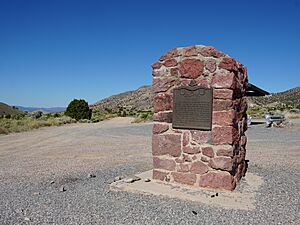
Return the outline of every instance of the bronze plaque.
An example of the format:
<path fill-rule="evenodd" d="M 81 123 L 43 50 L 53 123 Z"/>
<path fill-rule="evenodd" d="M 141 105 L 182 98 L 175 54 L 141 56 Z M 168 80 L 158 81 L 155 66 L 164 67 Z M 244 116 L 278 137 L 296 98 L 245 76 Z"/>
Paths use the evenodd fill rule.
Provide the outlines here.
<path fill-rule="evenodd" d="M 174 89 L 173 96 L 173 119 L 172 124 L 173 128 L 192 129 L 207 130 L 211 130 L 212 126 L 212 108 L 213 96 L 212 89 L 199 86 L 182 86 Z"/>

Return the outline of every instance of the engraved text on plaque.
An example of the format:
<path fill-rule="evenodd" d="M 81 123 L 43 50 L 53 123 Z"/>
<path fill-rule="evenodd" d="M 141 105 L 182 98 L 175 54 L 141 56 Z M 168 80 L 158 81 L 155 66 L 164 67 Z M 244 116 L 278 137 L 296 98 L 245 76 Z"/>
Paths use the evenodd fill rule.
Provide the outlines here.
<path fill-rule="evenodd" d="M 211 88 L 206 88 L 198 86 L 184 86 L 174 89 L 173 96 L 173 119 L 172 124 L 173 128 L 192 129 L 211 130 L 212 126 L 212 101 L 213 97 Z"/>

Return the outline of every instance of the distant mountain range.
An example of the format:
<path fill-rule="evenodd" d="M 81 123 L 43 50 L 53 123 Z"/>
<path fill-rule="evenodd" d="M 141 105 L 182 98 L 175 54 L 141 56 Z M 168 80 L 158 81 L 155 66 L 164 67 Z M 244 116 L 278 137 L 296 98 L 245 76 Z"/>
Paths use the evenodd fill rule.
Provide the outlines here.
<path fill-rule="evenodd" d="M 43 111 L 44 113 L 48 113 L 61 112 L 65 111 L 66 108 L 64 107 L 52 107 L 48 108 L 38 107 L 32 107 L 14 106 L 10 106 L 7 104 L 0 102 L 0 115 L 6 115 L 10 114 L 11 115 L 18 114 L 26 112 Z"/>
<path fill-rule="evenodd" d="M 52 107 L 48 108 L 38 107 L 30 107 L 18 106 L 14 106 L 16 107 L 20 110 L 24 112 L 25 112 L 42 111 L 48 113 L 61 112 L 65 111 L 66 108 L 64 107 Z"/>
<path fill-rule="evenodd" d="M 147 110 L 152 109 L 152 99 L 153 95 L 152 92 L 150 84 L 149 86 L 143 86 L 133 91 L 129 91 L 115 95 L 109 97 L 99 101 L 89 106 L 94 110 L 99 110 L 101 111 L 105 109 L 117 110 L 121 107 L 129 107 L 134 108 L 138 110 Z M 249 107 L 266 107 L 271 106 L 269 107 L 275 106 L 279 104 L 284 104 L 291 107 L 295 107 L 300 106 L 300 87 L 297 87 L 283 92 L 273 93 L 271 95 L 260 97 L 248 97 Z"/>

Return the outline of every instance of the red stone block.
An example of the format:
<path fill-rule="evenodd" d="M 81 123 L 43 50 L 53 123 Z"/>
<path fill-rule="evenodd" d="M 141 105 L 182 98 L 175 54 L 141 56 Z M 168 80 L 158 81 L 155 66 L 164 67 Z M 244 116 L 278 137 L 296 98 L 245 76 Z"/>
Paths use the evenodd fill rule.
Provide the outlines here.
<path fill-rule="evenodd" d="M 159 134 L 163 133 L 169 129 L 169 125 L 168 124 L 154 123 L 153 126 L 153 130 L 152 128 L 153 134 Z"/>
<path fill-rule="evenodd" d="M 153 103 L 154 111 L 156 114 L 157 112 L 171 110 L 173 106 L 173 104 L 172 97 L 170 95 L 162 93 L 158 93 L 160 94 L 155 95 L 153 99 Z"/>
<path fill-rule="evenodd" d="M 244 97 L 241 99 L 240 112 L 246 113 L 246 112 L 248 108 L 247 98 L 245 97 Z"/>
<path fill-rule="evenodd" d="M 238 156 L 238 160 L 237 163 L 239 164 L 244 161 L 245 161 L 246 151 L 246 149 L 242 147 L 241 148 L 241 149 Z"/>
<path fill-rule="evenodd" d="M 209 162 L 210 158 L 209 158 L 205 156 L 201 156 L 201 161 L 205 162 Z"/>
<path fill-rule="evenodd" d="M 198 144 L 202 144 L 209 143 L 211 140 L 211 132 L 209 131 L 204 131 L 192 130 L 191 133 L 193 141 L 197 142 Z"/>
<path fill-rule="evenodd" d="M 152 89 L 154 93 L 160 92 L 164 92 L 168 90 L 170 88 L 174 86 L 175 82 L 175 78 L 165 77 L 167 78 L 153 78 L 153 84 Z"/>
<path fill-rule="evenodd" d="M 164 181 L 168 174 L 168 173 L 157 170 L 153 170 L 153 179 Z"/>
<path fill-rule="evenodd" d="M 245 146 L 247 142 L 247 137 L 245 136 L 241 136 L 240 144 L 241 146 Z"/>
<path fill-rule="evenodd" d="M 208 71 L 213 72 L 216 70 L 216 61 L 213 59 L 208 59 L 205 63 L 205 67 Z"/>
<path fill-rule="evenodd" d="M 191 47 L 184 48 L 183 51 L 183 55 L 187 57 L 192 56 L 197 56 L 198 52 L 197 54 L 196 47 L 195 46 L 191 46 Z"/>
<path fill-rule="evenodd" d="M 227 111 L 217 111 L 213 112 L 212 121 L 212 122 L 214 125 L 227 126 L 233 125 L 233 123 L 235 119 L 235 112 L 234 110 L 231 110 Z"/>
<path fill-rule="evenodd" d="M 184 153 L 191 154 L 196 154 L 201 152 L 201 148 L 197 146 L 183 146 L 183 148 L 182 148 Z"/>
<path fill-rule="evenodd" d="M 248 128 L 248 125 L 246 117 L 245 116 L 241 122 L 242 127 L 241 125 L 242 128 L 242 132 L 246 132 Z"/>
<path fill-rule="evenodd" d="M 171 68 L 170 72 L 171 74 L 171 76 L 178 76 L 178 68 Z"/>
<path fill-rule="evenodd" d="M 176 164 L 174 160 L 166 159 L 162 159 L 157 157 L 153 157 L 153 168 L 156 169 L 162 169 L 171 171 L 175 171 Z"/>
<path fill-rule="evenodd" d="M 182 163 L 178 165 L 177 172 L 189 172 L 189 165 L 184 163 Z"/>
<path fill-rule="evenodd" d="M 186 60 L 182 60 L 179 64 L 179 70 L 181 77 L 186 78 L 195 79 L 202 75 L 204 68 L 204 64 L 201 60 L 197 59 L 184 59 Z"/>
<path fill-rule="evenodd" d="M 242 163 L 243 164 L 239 164 L 237 170 L 237 171 L 234 177 L 236 181 L 239 181 L 242 177 L 243 176 L 244 164 Z"/>
<path fill-rule="evenodd" d="M 173 67 L 177 65 L 177 60 L 175 59 L 169 59 L 164 62 L 164 66 L 169 67 Z"/>
<path fill-rule="evenodd" d="M 244 74 L 242 72 L 238 71 L 237 74 L 237 76 L 236 76 L 238 79 L 239 83 L 243 84 L 244 78 Z"/>
<path fill-rule="evenodd" d="M 184 163 L 185 161 L 184 162 L 183 158 L 176 158 L 175 161 L 177 163 Z"/>
<path fill-rule="evenodd" d="M 154 121 L 163 122 L 172 123 L 172 112 L 160 112 L 158 113 L 154 113 L 153 118 Z"/>
<path fill-rule="evenodd" d="M 172 58 L 175 57 L 179 56 L 179 53 L 177 49 L 175 48 L 173 49 L 172 49 L 162 56 L 160 58 L 161 61 L 167 60 Z"/>
<path fill-rule="evenodd" d="M 183 162 L 191 162 L 192 160 L 190 156 L 185 154 L 183 154 Z"/>
<path fill-rule="evenodd" d="M 221 148 L 217 150 L 216 155 L 218 156 L 222 156 L 233 157 L 233 147 L 231 146 L 227 148 Z"/>
<path fill-rule="evenodd" d="M 234 178 L 230 175 L 230 173 L 229 172 L 221 171 L 211 171 L 201 176 L 200 175 L 199 186 L 203 187 L 223 189 L 233 191 L 236 185 Z"/>
<path fill-rule="evenodd" d="M 168 71 L 164 69 L 159 69 L 161 70 L 152 70 L 152 76 L 156 78 L 157 77 L 161 77 L 166 76 L 170 73 Z"/>
<path fill-rule="evenodd" d="M 224 156 L 220 157 L 214 158 L 210 160 L 209 165 L 211 168 L 216 169 L 228 171 L 232 171 L 233 162 L 232 158 L 228 157 L 222 157 Z"/>
<path fill-rule="evenodd" d="M 205 87 L 208 88 L 210 87 L 208 80 L 204 79 L 200 79 L 202 80 L 196 80 L 196 84 L 199 86 Z M 183 85 L 188 86 L 190 83 L 192 79 L 182 79 L 179 81 L 179 85 Z"/>
<path fill-rule="evenodd" d="M 215 48 L 211 46 L 207 46 L 203 47 L 200 51 L 200 54 L 206 57 L 213 57 L 217 58 L 225 56 L 225 54 L 221 52 L 220 52 Z"/>
<path fill-rule="evenodd" d="M 211 158 L 214 157 L 214 152 L 212 147 L 203 147 L 202 150 L 202 154 Z"/>
<path fill-rule="evenodd" d="M 197 174 L 203 174 L 207 172 L 208 172 L 209 168 L 206 164 L 200 161 L 196 162 L 193 162 L 190 169 L 191 172 Z"/>
<path fill-rule="evenodd" d="M 191 185 L 195 184 L 196 180 L 196 175 L 191 173 L 186 173 L 172 172 L 171 174 L 173 177 L 175 182 L 183 184 Z"/>
<path fill-rule="evenodd" d="M 213 111 L 224 111 L 224 110 L 228 111 L 233 108 L 233 104 L 232 100 L 215 99 L 214 99 L 213 102 Z"/>
<path fill-rule="evenodd" d="M 183 138 L 182 142 L 183 146 L 187 146 L 189 143 L 190 142 L 189 137 L 189 132 L 183 132 Z"/>
<path fill-rule="evenodd" d="M 228 72 L 220 71 L 213 74 L 212 80 L 212 84 L 211 82 L 212 87 L 216 88 L 220 88 L 224 89 L 228 88 L 230 89 L 234 89 L 236 84 L 236 79 L 233 72 Z"/>
<path fill-rule="evenodd" d="M 238 68 L 236 60 L 232 59 L 234 58 L 227 57 L 225 58 L 223 58 L 223 59 L 219 65 L 219 68 L 225 69 L 231 71 L 235 70 L 236 72 Z"/>
<path fill-rule="evenodd" d="M 170 155 L 175 157 L 179 157 L 181 153 L 181 135 L 175 134 L 164 134 L 160 135 L 154 134 L 152 137 L 152 152 L 154 156 L 165 155 Z"/>
<path fill-rule="evenodd" d="M 197 80 L 196 82 L 198 86 L 209 88 L 210 86 L 207 80 Z"/>
<path fill-rule="evenodd" d="M 243 66 L 241 69 L 244 75 L 247 76 L 247 67 Z"/>
<path fill-rule="evenodd" d="M 188 86 L 190 84 L 191 80 L 192 79 L 180 79 L 179 84 L 179 85 L 183 85 Z"/>
<path fill-rule="evenodd" d="M 160 69 L 162 65 L 161 63 L 157 62 L 153 64 L 152 63 L 152 68 L 155 69 Z"/>
<path fill-rule="evenodd" d="M 213 139 L 213 143 L 217 145 L 220 144 L 231 144 L 237 139 L 238 135 L 238 130 L 233 127 L 230 126 L 226 127 L 214 127 L 212 131 Z"/>
<path fill-rule="evenodd" d="M 233 90 L 227 89 L 214 89 L 213 92 L 213 97 L 217 99 L 232 99 L 233 97 Z"/>

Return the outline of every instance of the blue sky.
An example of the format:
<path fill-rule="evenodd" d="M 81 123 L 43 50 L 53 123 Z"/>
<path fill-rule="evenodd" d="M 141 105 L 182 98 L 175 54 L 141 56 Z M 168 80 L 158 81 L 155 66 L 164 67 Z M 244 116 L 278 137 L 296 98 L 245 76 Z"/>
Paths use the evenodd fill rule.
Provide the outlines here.
<path fill-rule="evenodd" d="M 156 1 L 112 0 L 108 1 L 94 0 L 71 1 L 61 0 L 19 0 L 0 0 L 0 101 L 13 105 L 49 107 L 54 106 L 66 106 L 73 98 L 82 98 L 92 103 L 110 95 L 137 88 L 143 85 L 151 84 L 151 65 L 165 52 L 175 47 L 186 46 L 198 44 L 211 45 L 235 58 L 248 68 L 250 82 L 255 84 L 271 92 L 283 91 L 300 85 L 300 0 L 221 1 L 216 0 L 212 1 Z"/>

